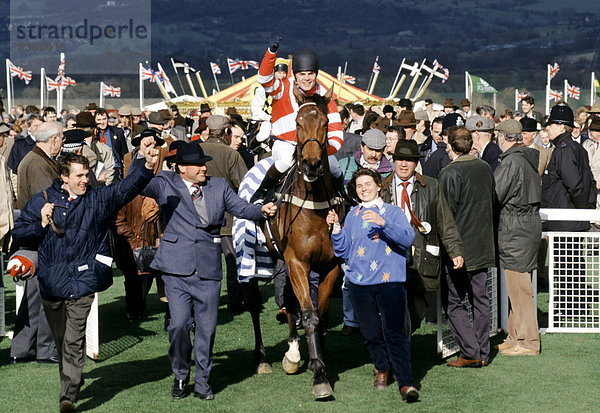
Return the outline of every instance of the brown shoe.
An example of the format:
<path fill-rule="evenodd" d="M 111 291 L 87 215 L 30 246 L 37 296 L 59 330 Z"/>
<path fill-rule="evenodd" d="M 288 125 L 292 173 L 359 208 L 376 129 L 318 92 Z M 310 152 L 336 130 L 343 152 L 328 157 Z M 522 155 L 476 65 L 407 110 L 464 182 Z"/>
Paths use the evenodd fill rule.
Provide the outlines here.
<path fill-rule="evenodd" d="M 65 399 L 66 400 L 61 401 L 59 407 L 59 412 L 62 413 L 69 413 L 76 412 L 76 407 L 74 403 L 69 400 Z"/>
<path fill-rule="evenodd" d="M 482 366 L 482 363 L 480 359 L 473 360 L 467 359 L 460 357 L 459 356 L 456 360 L 447 362 L 447 365 L 451 367 L 455 367 L 459 368 L 470 367 L 476 368 Z"/>
<path fill-rule="evenodd" d="M 507 341 L 504 341 L 504 342 L 498 345 L 494 346 L 494 350 L 496 350 L 501 351 L 510 349 L 516 346 L 516 344 L 515 343 L 511 343 Z"/>
<path fill-rule="evenodd" d="M 535 350 L 525 348 L 518 345 L 516 345 L 516 346 L 506 350 L 502 351 L 501 352 L 502 355 L 511 356 L 537 356 L 541 353 L 540 352 Z"/>
<path fill-rule="evenodd" d="M 403 400 L 404 400 L 408 403 L 412 403 L 417 401 L 419 398 L 419 393 L 417 389 L 413 386 L 402 386 L 399 390 Z"/>
<path fill-rule="evenodd" d="M 374 371 L 375 377 L 373 382 L 373 386 L 378 390 L 382 390 L 388 387 L 388 372 L 382 372 Z"/>

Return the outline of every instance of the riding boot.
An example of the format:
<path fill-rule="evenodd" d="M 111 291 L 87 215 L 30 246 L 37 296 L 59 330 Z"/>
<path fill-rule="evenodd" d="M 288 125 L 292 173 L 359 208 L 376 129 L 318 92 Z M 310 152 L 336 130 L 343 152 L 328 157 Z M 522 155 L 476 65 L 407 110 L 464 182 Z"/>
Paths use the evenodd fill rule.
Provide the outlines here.
<path fill-rule="evenodd" d="M 345 176 L 341 175 L 338 177 L 332 177 L 333 184 L 336 191 L 342 198 L 347 205 L 348 203 L 351 207 L 352 206 L 356 205 L 356 201 L 350 197 L 349 196 L 346 190 L 344 183 L 344 177 Z"/>
<path fill-rule="evenodd" d="M 273 164 L 268 170 L 264 178 L 259 187 L 250 199 L 250 203 L 253 203 L 258 200 L 264 200 L 267 193 L 279 180 L 283 174 L 276 169 L 275 164 Z"/>

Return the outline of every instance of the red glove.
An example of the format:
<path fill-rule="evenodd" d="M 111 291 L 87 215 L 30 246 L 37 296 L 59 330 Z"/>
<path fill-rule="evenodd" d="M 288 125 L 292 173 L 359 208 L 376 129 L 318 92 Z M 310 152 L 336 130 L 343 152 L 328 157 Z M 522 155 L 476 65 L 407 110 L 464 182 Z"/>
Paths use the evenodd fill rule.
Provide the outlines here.
<path fill-rule="evenodd" d="M 20 280 L 27 280 L 33 278 L 35 272 L 35 268 L 32 262 L 28 259 L 24 257 L 20 256 L 15 256 L 7 263 L 7 271 L 14 280 L 16 282 Z"/>

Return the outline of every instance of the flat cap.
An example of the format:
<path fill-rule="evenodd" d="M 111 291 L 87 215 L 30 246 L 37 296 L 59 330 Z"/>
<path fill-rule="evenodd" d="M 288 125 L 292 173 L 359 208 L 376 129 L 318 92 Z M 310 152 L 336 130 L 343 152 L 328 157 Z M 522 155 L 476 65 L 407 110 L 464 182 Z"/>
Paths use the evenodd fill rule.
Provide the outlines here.
<path fill-rule="evenodd" d="M 494 130 L 494 123 L 491 119 L 478 115 L 473 115 L 467 119 L 465 124 L 465 128 L 471 132 L 476 131 L 490 131 Z"/>
<path fill-rule="evenodd" d="M 211 130 L 220 130 L 224 129 L 228 126 L 230 121 L 227 117 L 220 115 L 211 115 L 211 116 L 207 118 L 206 123 L 210 131 Z"/>
<path fill-rule="evenodd" d="M 376 150 L 382 150 L 386 145 L 386 136 L 381 130 L 377 129 L 368 129 L 364 134 L 362 138 L 362 143 L 371 149 Z"/>
<path fill-rule="evenodd" d="M 520 134 L 522 131 L 522 125 L 519 121 L 512 119 L 508 119 L 499 123 L 496 127 L 496 131 L 502 133 L 506 135 L 511 135 Z"/>

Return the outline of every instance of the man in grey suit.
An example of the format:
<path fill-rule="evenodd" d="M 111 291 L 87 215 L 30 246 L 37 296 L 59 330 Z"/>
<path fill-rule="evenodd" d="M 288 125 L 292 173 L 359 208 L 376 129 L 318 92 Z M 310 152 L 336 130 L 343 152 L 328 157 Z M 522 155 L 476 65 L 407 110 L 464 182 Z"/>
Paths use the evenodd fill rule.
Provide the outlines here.
<path fill-rule="evenodd" d="M 144 190 L 143 194 L 157 200 L 166 222 L 166 227 L 159 247 L 151 266 L 162 274 L 171 317 L 168 328 L 170 344 L 169 353 L 172 370 L 175 376 L 172 388 L 172 396 L 177 399 L 185 397 L 190 374 L 192 345 L 188 334 L 195 322 L 194 357 L 196 366 L 194 392 L 197 397 L 203 400 L 212 400 L 214 396 L 208 381 L 212 365 L 211 354 L 215 336 L 221 279 L 222 279 L 220 233 L 226 211 L 237 217 L 254 220 L 259 220 L 266 216 L 273 216 L 277 210 L 273 202 L 262 206 L 247 203 L 238 197 L 223 178 L 206 176 L 206 163 L 213 158 L 205 155 L 200 145 L 178 141 L 172 144 L 170 155 L 165 158 L 173 167 L 173 171 L 161 171 Z"/>

